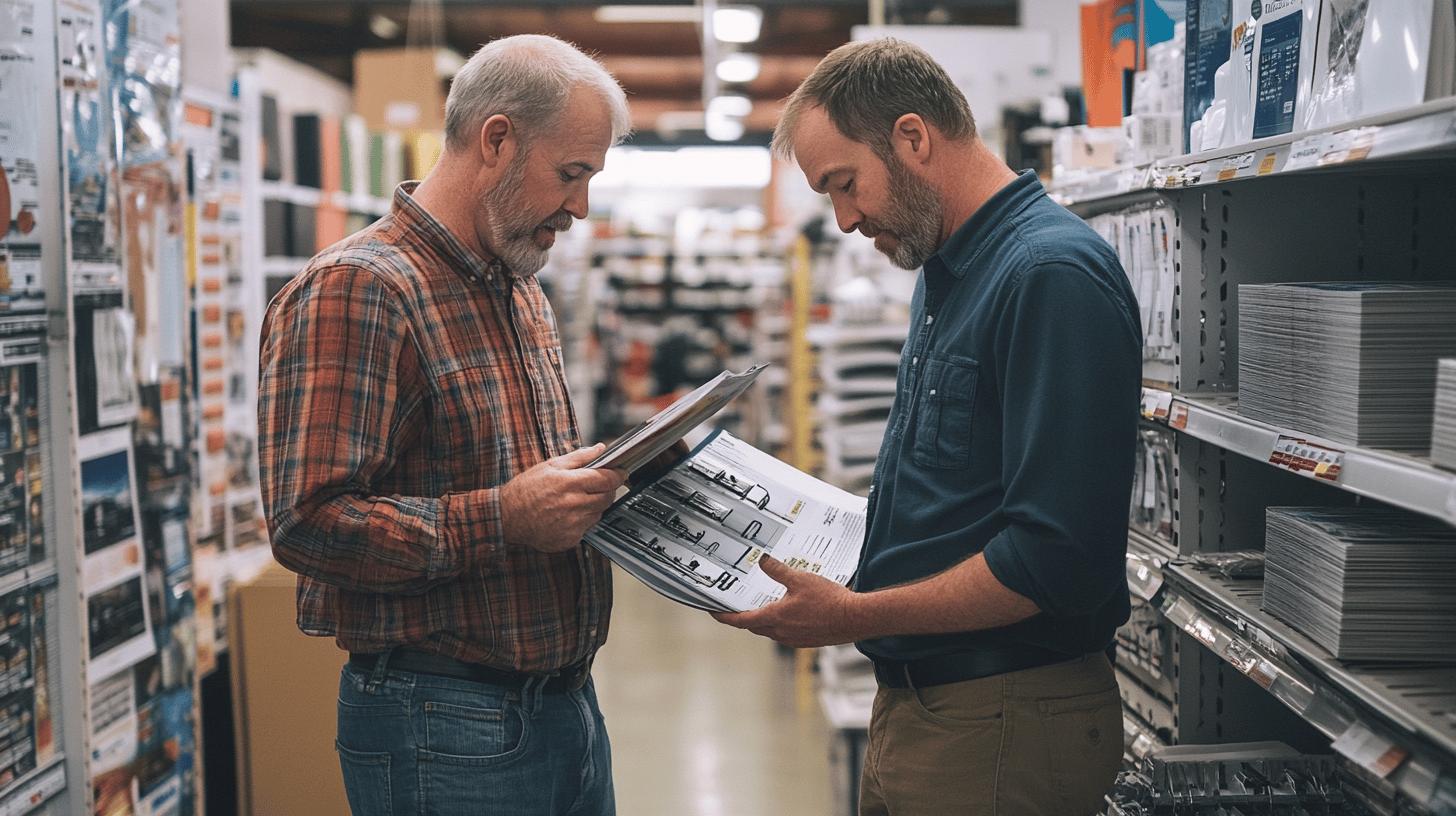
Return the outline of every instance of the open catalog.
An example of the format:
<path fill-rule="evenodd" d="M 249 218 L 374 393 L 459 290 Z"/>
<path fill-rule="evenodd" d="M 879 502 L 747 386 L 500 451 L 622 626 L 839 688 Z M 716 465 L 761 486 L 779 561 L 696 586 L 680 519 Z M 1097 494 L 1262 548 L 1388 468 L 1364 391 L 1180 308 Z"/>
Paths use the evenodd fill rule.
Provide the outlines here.
<path fill-rule="evenodd" d="M 857 568 L 865 534 L 866 500 L 807 475 L 720 429 L 712 433 L 677 464 L 616 502 L 584 539 L 625 570 L 665 597 L 695 608 L 711 611 L 749 611 L 781 598 L 785 589 L 756 566 L 765 553 L 793 568 L 805 570 L 846 585 Z M 724 399 L 708 412 L 694 411 L 696 422 L 682 423 L 647 447 L 663 451 L 729 401 Z M 762 369 L 760 365 L 742 375 L 723 374 L 709 386 L 727 378 L 746 377 L 739 394 Z M 682 407 L 682 399 L 644 425 L 660 427 L 660 417 Z M 620 451 L 631 446 L 619 440 L 611 449 Z M 683 399 L 703 398 L 703 388 Z"/>

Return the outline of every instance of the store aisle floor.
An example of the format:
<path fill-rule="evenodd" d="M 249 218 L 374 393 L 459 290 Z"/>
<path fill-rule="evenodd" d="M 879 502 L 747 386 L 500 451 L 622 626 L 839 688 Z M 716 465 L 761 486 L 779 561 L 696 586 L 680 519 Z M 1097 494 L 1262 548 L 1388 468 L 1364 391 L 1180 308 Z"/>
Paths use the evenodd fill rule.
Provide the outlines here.
<path fill-rule="evenodd" d="M 612 745 L 618 812 L 622 816 L 820 816 L 829 814 L 831 795 L 828 761 L 831 732 L 814 700 L 802 706 L 796 697 L 792 658 L 768 641 L 717 623 L 707 615 L 664 600 L 627 575 L 616 572 L 616 604 L 609 641 L 598 657 L 594 674 Z"/>

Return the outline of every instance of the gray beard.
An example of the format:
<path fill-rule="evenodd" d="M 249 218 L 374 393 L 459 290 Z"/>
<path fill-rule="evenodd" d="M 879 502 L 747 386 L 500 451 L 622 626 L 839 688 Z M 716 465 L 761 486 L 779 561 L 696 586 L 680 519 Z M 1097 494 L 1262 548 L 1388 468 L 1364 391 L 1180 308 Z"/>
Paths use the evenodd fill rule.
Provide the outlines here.
<path fill-rule="evenodd" d="M 512 277 L 519 279 L 529 278 L 537 274 L 548 260 L 549 250 L 544 250 L 535 244 L 533 235 L 542 223 L 532 221 L 521 204 L 527 154 L 523 152 L 510 165 L 497 187 L 481 200 L 480 204 L 486 213 L 486 225 L 489 232 L 487 244 Z M 544 222 L 562 232 L 569 228 L 571 223 L 570 215 L 559 214 Z"/>
<path fill-rule="evenodd" d="M 939 197 L 929 184 L 915 175 L 896 157 L 892 155 L 885 158 L 889 175 L 890 213 L 881 226 L 898 238 L 898 245 L 891 251 L 884 253 L 894 265 L 907 270 L 917 270 L 937 250 L 943 217 L 943 209 Z"/>

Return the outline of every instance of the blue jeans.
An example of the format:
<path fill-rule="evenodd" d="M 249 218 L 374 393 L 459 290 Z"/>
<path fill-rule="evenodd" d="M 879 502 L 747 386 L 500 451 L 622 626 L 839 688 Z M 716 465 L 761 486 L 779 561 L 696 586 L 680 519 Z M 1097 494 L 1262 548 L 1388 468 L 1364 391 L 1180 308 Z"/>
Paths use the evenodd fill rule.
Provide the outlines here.
<path fill-rule="evenodd" d="M 572 693 L 544 693 L 533 684 L 524 690 L 391 669 L 383 661 L 368 673 L 347 665 L 342 670 L 339 695 L 337 748 L 350 807 L 355 816 L 615 816 L 609 743 L 592 682 Z"/>

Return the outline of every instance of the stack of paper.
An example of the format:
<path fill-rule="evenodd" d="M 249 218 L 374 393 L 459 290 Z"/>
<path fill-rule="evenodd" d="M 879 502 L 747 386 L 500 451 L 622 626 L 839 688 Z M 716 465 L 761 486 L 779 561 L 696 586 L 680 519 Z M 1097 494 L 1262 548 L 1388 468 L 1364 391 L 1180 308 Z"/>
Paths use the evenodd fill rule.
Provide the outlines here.
<path fill-rule="evenodd" d="M 1456 358 L 1440 360 L 1436 391 L 1433 434 L 1431 449 L 1431 458 L 1437 466 L 1456 470 Z"/>
<path fill-rule="evenodd" d="M 1267 515 L 1264 609 L 1304 633 L 1340 659 L 1446 661 L 1456 659 L 1456 558 L 1456 527 L 1399 511 L 1370 508 L 1269 508 Z"/>
<path fill-rule="evenodd" d="M 1436 359 L 1456 354 L 1456 284 L 1422 283 L 1331 282 L 1239 286 L 1239 409 L 1246 417 L 1344 443 L 1422 452 L 1429 448 Z"/>

